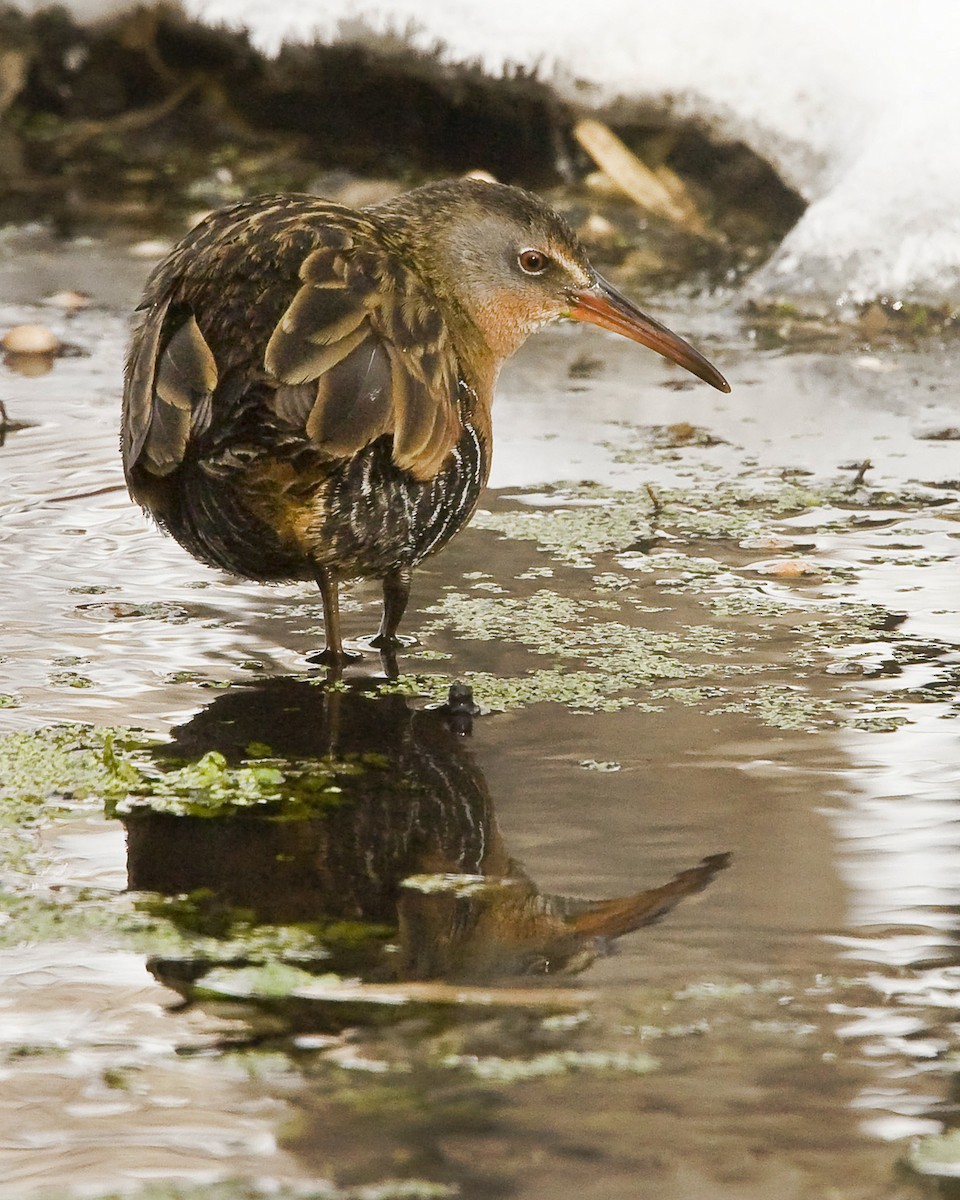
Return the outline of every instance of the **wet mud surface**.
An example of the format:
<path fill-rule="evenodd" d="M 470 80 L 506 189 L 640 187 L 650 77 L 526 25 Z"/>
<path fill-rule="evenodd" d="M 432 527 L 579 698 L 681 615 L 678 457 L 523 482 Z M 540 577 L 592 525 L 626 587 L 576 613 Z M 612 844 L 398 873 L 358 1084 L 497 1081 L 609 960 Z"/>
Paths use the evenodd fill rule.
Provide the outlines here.
<path fill-rule="evenodd" d="M 0 326 L 40 320 L 78 350 L 33 377 L 0 367 L 0 399 L 18 423 L 1 445 L 0 916 L 1 1197 L 526 1197 L 906 1197 L 956 1195 L 957 916 L 958 459 L 955 414 L 956 343 L 752 324 L 727 300 L 643 299 L 716 361 L 735 390 L 714 394 L 638 348 L 577 327 L 540 334 L 505 371 L 497 402 L 495 476 L 474 525 L 416 576 L 407 629 L 421 639 L 390 681 L 372 653 L 333 688 L 303 658 L 320 643 L 320 604 L 310 588 L 248 585 L 200 567 L 147 523 L 126 497 L 115 447 L 126 318 L 150 262 L 119 240 L 54 243 L 27 231 L 0 245 Z M 348 637 L 376 628 L 378 589 L 357 584 L 343 603 Z M 464 738 L 441 705 L 453 680 L 468 683 L 481 712 Z M 93 304 L 71 317 L 39 301 L 64 287 L 89 291 Z"/>

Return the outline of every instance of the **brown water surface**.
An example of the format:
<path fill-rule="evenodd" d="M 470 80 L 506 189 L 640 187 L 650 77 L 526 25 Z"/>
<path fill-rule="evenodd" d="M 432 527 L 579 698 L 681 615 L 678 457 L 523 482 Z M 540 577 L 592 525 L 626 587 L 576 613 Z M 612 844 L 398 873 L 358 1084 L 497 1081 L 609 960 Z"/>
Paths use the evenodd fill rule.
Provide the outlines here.
<path fill-rule="evenodd" d="M 652 308 L 714 357 L 735 388 L 722 397 L 636 347 L 582 328 L 558 328 L 536 337 L 503 374 L 493 485 L 474 526 L 418 574 L 407 626 L 422 642 L 400 665 L 418 677 L 392 693 L 373 654 L 332 691 L 303 658 L 321 639 L 318 599 L 307 586 L 259 587 L 210 572 L 153 529 L 125 496 L 117 451 L 118 393 L 127 319 L 148 264 L 103 241 L 57 246 L 28 231 L 0 244 L 0 326 L 43 320 L 81 351 L 33 377 L 0 367 L 0 399 L 22 427 L 0 445 L 0 728 L 11 733 L 67 722 L 137 727 L 163 736 L 146 769 L 154 777 L 216 751 L 232 787 L 244 765 L 295 774 L 300 792 L 247 811 L 64 794 L 5 823 L 0 1019 L 0 1198 L 91 1196 L 326 1196 L 874 1198 L 948 1194 L 959 1169 L 954 1091 L 960 989 L 958 755 L 960 465 L 954 440 L 915 436 L 955 425 L 956 344 L 859 346 L 852 337 L 761 349 L 728 296 L 711 302 L 675 297 Z M 483 710 L 465 739 L 416 692 L 439 700 L 453 679 L 466 679 Z M 378 589 L 357 584 L 343 604 L 350 637 L 375 628 Z M 94 305 L 67 320 L 39 300 L 67 286 L 91 291 Z"/>

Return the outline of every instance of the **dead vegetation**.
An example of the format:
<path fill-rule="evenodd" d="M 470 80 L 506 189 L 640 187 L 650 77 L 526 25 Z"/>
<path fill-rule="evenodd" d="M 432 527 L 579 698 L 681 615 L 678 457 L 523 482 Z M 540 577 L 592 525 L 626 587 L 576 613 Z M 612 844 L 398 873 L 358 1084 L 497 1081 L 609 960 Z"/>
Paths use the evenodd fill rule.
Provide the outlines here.
<path fill-rule="evenodd" d="M 308 189 L 335 195 L 373 180 L 405 186 L 425 178 L 482 169 L 502 180 L 546 191 L 561 188 L 571 208 L 589 240 L 603 246 L 609 261 L 620 262 L 636 248 L 638 232 L 650 246 L 645 261 L 625 265 L 656 275 L 664 259 L 676 258 L 676 240 L 687 244 L 685 267 L 710 258 L 751 266 L 798 218 L 803 202 L 744 146 L 718 143 L 696 125 L 650 107 L 586 115 L 541 76 L 518 69 L 495 78 L 473 63 L 451 65 L 440 53 L 417 52 L 400 36 L 372 36 L 354 24 L 335 44 L 289 45 L 271 60 L 252 47 L 245 33 L 190 22 L 179 10 L 161 5 L 131 10 L 94 25 L 77 25 L 63 9 L 47 9 L 31 16 L 0 5 L 0 219 L 17 221 L 44 215 L 66 231 L 93 221 L 176 224 L 197 210 L 267 189 Z M 658 235 L 667 247 L 658 255 Z"/>

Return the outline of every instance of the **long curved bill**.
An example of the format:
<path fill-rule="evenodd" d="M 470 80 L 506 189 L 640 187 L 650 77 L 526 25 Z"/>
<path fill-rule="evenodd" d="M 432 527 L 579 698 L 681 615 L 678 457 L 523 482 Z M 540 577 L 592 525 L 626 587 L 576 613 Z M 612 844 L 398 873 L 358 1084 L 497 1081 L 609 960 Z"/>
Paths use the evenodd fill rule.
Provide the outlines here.
<path fill-rule="evenodd" d="M 722 392 L 730 392 L 730 385 L 715 367 L 691 345 L 660 323 L 643 313 L 625 296 L 602 277 L 598 276 L 594 287 L 571 290 L 569 296 L 571 303 L 568 315 L 575 320 L 592 323 L 640 343 L 679 365 Z"/>

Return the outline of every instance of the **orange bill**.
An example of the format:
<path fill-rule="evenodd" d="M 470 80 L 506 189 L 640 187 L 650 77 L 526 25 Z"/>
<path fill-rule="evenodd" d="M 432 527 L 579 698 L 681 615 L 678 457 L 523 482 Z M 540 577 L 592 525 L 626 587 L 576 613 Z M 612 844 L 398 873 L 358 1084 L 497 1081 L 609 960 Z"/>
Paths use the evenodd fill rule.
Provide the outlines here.
<path fill-rule="evenodd" d="M 730 392 L 730 385 L 715 367 L 691 345 L 660 323 L 643 313 L 625 296 L 598 275 L 594 287 L 572 290 L 569 294 L 571 305 L 568 315 L 575 320 L 592 323 L 640 343 L 681 366 L 722 392 Z"/>

